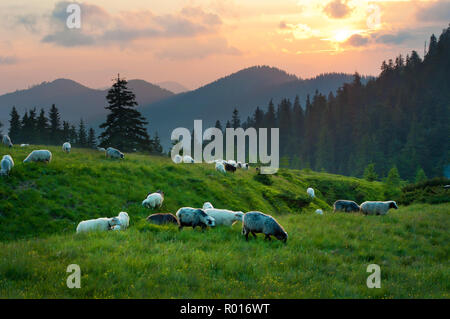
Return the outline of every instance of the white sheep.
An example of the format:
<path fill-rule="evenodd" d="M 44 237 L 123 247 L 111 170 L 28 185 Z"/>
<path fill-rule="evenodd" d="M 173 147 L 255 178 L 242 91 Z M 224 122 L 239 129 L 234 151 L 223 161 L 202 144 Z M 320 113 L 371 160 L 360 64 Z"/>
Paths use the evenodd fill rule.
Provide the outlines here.
<path fill-rule="evenodd" d="M 78 224 L 76 231 L 76 233 L 86 232 L 97 231 L 107 231 L 109 230 L 116 225 L 120 225 L 120 221 L 115 217 L 111 218 L 102 217 L 104 218 L 100 218 L 89 220 L 83 221 Z"/>
<path fill-rule="evenodd" d="M 128 228 L 129 227 L 129 223 L 130 219 L 128 214 L 126 213 L 128 212 L 120 212 L 118 216 L 116 218 L 119 220 L 120 224 L 121 225 L 117 225 L 121 228 L 118 230 L 124 230 Z"/>
<path fill-rule="evenodd" d="M 323 215 L 323 210 L 321 209 L 316 209 L 315 213 L 321 215 Z"/>
<path fill-rule="evenodd" d="M 27 147 L 31 144 L 20 144 L 20 147 Z"/>
<path fill-rule="evenodd" d="M 209 202 L 205 202 L 203 205 L 203 209 L 210 209 L 214 208 L 213 205 Z"/>
<path fill-rule="evenodd" d="M 188 155 L 184 155 L 186 156 L 183 156 L 183 163 L 194 163 L 194 161 L 192 157 Z"/>
<path fill-rule="evenodd" d="M 0 175 L 9 175 L 9 173 L 14 166 L 14 162 L 11 156 L 9 155 L 4 155 L 0 163 Z"/>
<path fill-rule="evenodd" d="M 307 190 L 307 194 L 312 198 L 316 197 L 315 196 L 315 193 L 313 188 L 309 187 Z"/>
<path fill-rule="evenodd" d="M 360 207 L 361 212 L 362 212 L 366 215 L 383 215 L 387 214 L 388 210 L 391 208 L 398 209 L 398 207 L 395 201 L 387 201 L 383 202 L 379 201 L 366 201 L 361 204 Z"/>
<path fill-rule="evenodd" d="M 181 163 L 182 161 L 182 157 L 178 154 L 176 154 L 173 159 L 173 162 L 177 164 Z"/>
<path fill-rule="evenodd" d="M 7 147 L 12 147 L 13 145 L 9 136 L 7 135 L 3 135 L 2 141 L 4 145 L 9 146 Z"/>
<path fill-rule="evenodd" d="M 234 224 L 234 223 L 238 221 L 242 222 L 243 216 L 244 218 L 244 213 L 241 211 L 234 211 L 223 209 L 216 209 L 213 208 L 209 209 L 204 209 L 205 213 L 210 216 L 214 218 L 216 222 L 216 225 L 221 225 L 230 226 Z"/>
<path fill-rule="evenodd" d="M 216 170 L 222 173 L 226 173 L 225 167 L 223 163 L 219 162 L 216 162 L 215 167 Z"/>
<path fill-rule="evenodd" d="M 110 147 L 108 147 L 106 151 L 106 157 L 122 159 L 124 158 L 124 154 L 118 150 L 114 148 Z"/>
<path fill-rule="evenodd" d="M 33 150 L 26 158 L 23 162 L 24 163 L 33 162 L 37 162 L 42 161 L 48 163 L 51 161 L 52 157 L 52 153 L 48 150 Z"/>
<path fill-rule="evenodd" d="M 63 142 L 62 149 L 63 151 L 67 153 L 70 153 L 71 149 L 71 144 L 69 142 L 65 142 L 64 144 Z"/>
<path fill-rule="evenodd" d="M 164 200 L 164 192 L 163 192 L 160 190 L 158 190 L 158 191 L 154 193 L 148 194 L 147 198 L 142 202 L 142 206 L 143 206 L 147 208 L 151 208 L 153 209 L 157 207 L 161 207 Z"/>

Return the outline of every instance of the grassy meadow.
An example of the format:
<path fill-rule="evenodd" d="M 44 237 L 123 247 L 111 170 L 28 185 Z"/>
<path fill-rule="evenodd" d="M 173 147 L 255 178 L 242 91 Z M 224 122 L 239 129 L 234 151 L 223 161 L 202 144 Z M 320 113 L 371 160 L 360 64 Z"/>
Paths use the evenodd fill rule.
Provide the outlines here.
<path fill-rule="evenodd" d="M 391 211 L 385 216 L 364 216 L 360 214 L 333 214 L 330 207 L 335 199 L 344 198 L 357 201 L 385 199 L 382 183 L 324 173 L 282 169 L 274 176 L 259 177 L 253 169 L 225 175 L 216 172 L 212 164 L 173 164 L 169 158 L 127 153 L 123 161 L 107 159 L 99 151 L 73 148 L 70 154 L 63 153 L 60 147 L 33 146 L 26 148 L 0 148 L 0 155 L 11 154 L 16 164 L 10 176 L 0 179 L 0 298 L 421 298 L 450 298 L 449 221 L 450 204 L 415 204 Z M 263 241 L 263 234 L 246 242 L 240 232 L 240 224 L 201 231 L 187 228 L 179 232 L 175 226 L 157 226 L 148 224 L 144 219 L 153 212 L 173 212 L 183 206 L 201 207 L 204 201 L 210 201 L 215 207 L 246 211 L 259 210 L 275 216 L 290 235 L 286 245 L 278 241 Z M 76 225 L 83 219 L 117 215 L 121 211 L 127 211 L 130 216 L 130 228 L 123 232 L 75 234 Z M 54 158 L 49 165 L 38 163 L 22 164 L 31 149 L 50 148 Z M 153 211 L 143 208 L 140 204 L 147 194 L 160 189 L 166 193 L 163 208 Z M 378 264 L 381 268 L 381 289 L 369 289 L 366 285 L 368 264 Z M 77 263 L 81 269 L 81 289 L 68 289 L 66 267 Z M 308 186 L 316 189 L 316 197 L 313 201 L 305 195 Z M 324 209 L 324 215 L 314 214 L 316 208 Z"/>

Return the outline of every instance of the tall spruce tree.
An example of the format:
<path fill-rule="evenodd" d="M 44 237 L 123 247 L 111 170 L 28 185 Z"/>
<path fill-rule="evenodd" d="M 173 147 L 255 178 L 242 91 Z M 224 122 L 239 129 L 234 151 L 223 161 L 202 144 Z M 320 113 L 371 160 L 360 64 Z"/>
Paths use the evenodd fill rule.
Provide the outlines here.
<path fill-rule="evenodd" d="M 83 119 L 80 119 L 78 131 L 77 136 L 77 142 L 78 146 L 83 147 L 87 147 L 88 145 L 87 141 L 88 143 L 86 128 Z"/>
<path fill-rule="evenodd" d="M 241 123 L 239 113 L 236 107 L 233 111 L 232 116 L 232 120 L 231 124 L 234 129 L 241 127 Z"/>
<path fill-rule="evenodd" d="M 48 144 L 49 131 L 48 120 L 45 115 L 45 113 L 44 109 L 41 109 L 40 113 L 37 119 L 36 126 L 36 130 L 38 142 L 40 144 Z"/>
<path fill-rule="evenodd" d="M 61 131 L 61 120 L 59 110 L 53 103 L 49 111 L 49 119 L 50 125 L 49 129 L 50 139 L 50 143 L 55 145 L 59 144 L 63 141 Z"/>
<path fill-rule="evenodd" d="M 106 98 L 109 105 L 105 108 L 111 112 L 107 116 L 106 122 L 99 126 L 104 130 L 99 137 L 100 141 L 100 146 L 105 147 L 113 146 L 125 152 L 134 150 L 147 151 L 151 151 L 151 141 L 149 136 L 145 127 L 148 123 L 138 110 L 136 110 L 137 103 L 135 99 L 135 95 L 127 86 L 127 81 L 118 75 L 116 81 L 108 92 Z"/>
<path fill-rule="evenodd" d="M 10 118 L 9 123 L 10 125 L 8 134 L 10 138 L 14 141 L 20 142 L 21 127 L 20 116 L 15 107 L 14 105 L 10 113 Z"/>
<path fill-rule="evenodd" d="M 87 145 L 90 148 L 95 148 L 97 143 L 95 134 L 95 130 L 91 127 L 88 132 Z"/>

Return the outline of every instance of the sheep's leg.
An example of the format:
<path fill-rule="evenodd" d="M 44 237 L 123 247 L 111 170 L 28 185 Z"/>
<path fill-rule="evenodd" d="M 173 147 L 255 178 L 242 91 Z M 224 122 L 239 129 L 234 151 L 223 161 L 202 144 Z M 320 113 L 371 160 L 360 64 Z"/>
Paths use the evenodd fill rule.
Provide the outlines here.
<path fill-rule="evenodd" d="M 183 228 L 183 226 L 181 225 L 179 225 L 178 229 L 180 232 Z"/>
<path fill-rule="evenodd" d="M 256 236 L 255 232 L 251 232 L 254 238 L 257 238 L 257 234 Z"/>
<path fill-rule="evenodd" d="M 245 235 L 246 241 L 248 241 L 248 237 L 249 233 L 247 232 L 243 235 Z"/>
<path fill-rule="evenodd" d="M 269 239 L 267 240 L 271 241 L 271 239 L 270 235 L 266 234 L 265 235 L 265 240 Z"/>

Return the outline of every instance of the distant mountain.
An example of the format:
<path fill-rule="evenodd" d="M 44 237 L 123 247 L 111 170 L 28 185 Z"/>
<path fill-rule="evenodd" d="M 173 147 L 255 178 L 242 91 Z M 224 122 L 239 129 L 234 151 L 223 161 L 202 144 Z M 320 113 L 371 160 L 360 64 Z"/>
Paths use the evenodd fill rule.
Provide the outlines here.
<path fill-rule="evenodd" d="M 171 81 L 167 81 L 163 82 L 160 82 L 155 84 L 176 94 L 177 94 L 189 91 L 190 89 L 187 88 L 181 84 L 177 82 Z"/>
<path fill-rule="evenodd" d="M 58 79 L 51 82 L 44 82 L 40 84 L 24 90 L 20 90 L 0 96 L 0 122 L 7 126 L 12 106 L 16 106 L 21 116 L 25 111 L 34 107 L 48 109 L 54 103 L 60 111 L 62 119 L 77 123 L 81 117 L 89 123 L 93 118 L 97 118 L 106 114 L 105 110 L 107 89 L 103 90 L 91 89 L 76 82 L 68 79 Z M 129 86 L 136 95 L 137 102 L 141 105 L 152 103 L 173 95 L 173 93 L 165 89 L 142 80 L 129 80 Z"/>
<path fill-rule="evenodd" d="M 352 81 L 353 75 L 336 73 L 320 75 L 312 79 L 304 80 L 276 68 L 265 66 L 255 66 L 240 71 L 220 79 L 193 91 L 182 93 L 148 105 L 142 106 L 140 110 L 149 122 L 149 133 L 158 131 L 162 144 L 166 149 L 170 144 L 170 132 L 177 127 L 183 127 L 192 128 L 194 119 L 202 119 L 205 128 L 213 126 L 216 120 L 226 121 L 231 118 L 232 111 L 236 107 L 239 111 L 242 121 L 246 119 L 248 115 L 252 114 L 257 106 L 265 109 L 270 99 L 276 102 L 285 97 L 292 99 L 298 94 L 303 107 L 307 94 L 313 95 L 316 90 L 325 94 L 336 91 L 343 83 Z M 363 83 L 368 79 L 363 78 Z M 226 124 L 222 122 L 223 127 Z"/>

